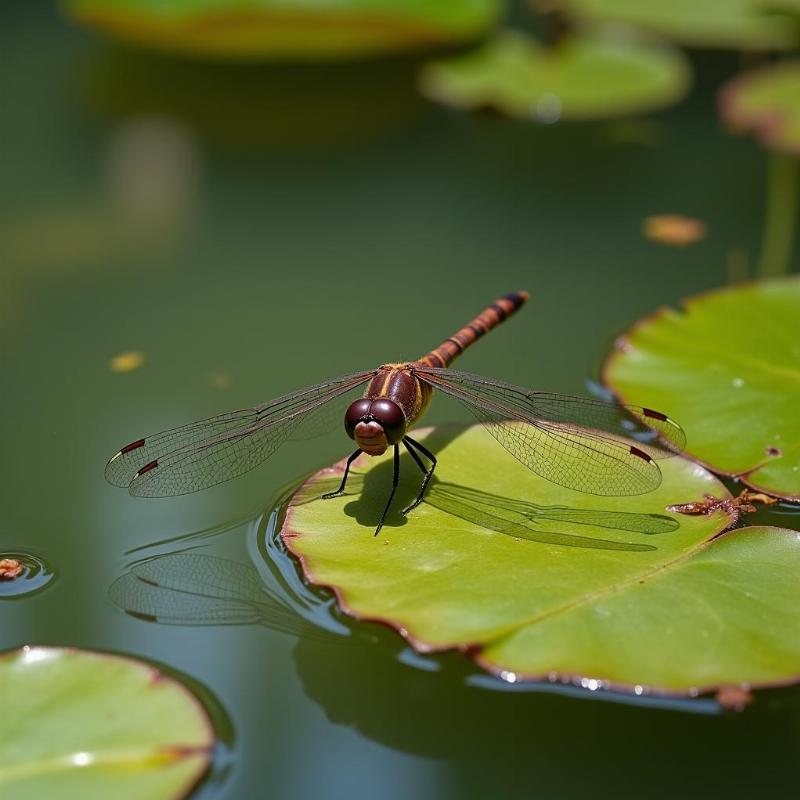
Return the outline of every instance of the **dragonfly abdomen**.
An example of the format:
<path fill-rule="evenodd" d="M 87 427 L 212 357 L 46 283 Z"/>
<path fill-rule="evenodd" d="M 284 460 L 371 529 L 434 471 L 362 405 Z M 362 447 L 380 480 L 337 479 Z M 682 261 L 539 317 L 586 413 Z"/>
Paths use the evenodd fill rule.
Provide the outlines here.
<path fill-rule="evenodd" d="M 508 294 L 500 298 L 486 308 L 472 320 L 437 347 L 417 362 L 429 367 L 442 368 L 446 367 L 468 347 L 480 338 L 513 314 L 526 302 L 529 296 L 527 292 L 521 291 Z"/>

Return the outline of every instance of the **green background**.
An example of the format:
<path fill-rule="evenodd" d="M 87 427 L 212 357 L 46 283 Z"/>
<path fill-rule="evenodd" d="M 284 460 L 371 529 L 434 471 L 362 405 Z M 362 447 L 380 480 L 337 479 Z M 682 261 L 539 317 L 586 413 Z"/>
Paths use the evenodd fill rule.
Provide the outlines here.
<path fill-rule="evenodd" d="M 551 797 L 793 796 L 800 729 L 800 695 L 795 689 L 760 695 L 754 708 L 737 717 L 707 715 L 708 706 L 648 708 L 573 697 L 569 692 L 500 690 L 455 655 L 415 665 L 391 632 L 377 629 L 370 645 L 299 640 L 256 626 L 183 627 L 154 625 L 123 616 L 106 598 L 107 587 L 130 563 L 129 549 L 269 511 L 279 488 L 347 452 L 344 434 L 289 446 L 263 468 L 241 480 L 193 497 L 137 501 L 103 482 L 103 464 L 119 446 L 148 432 L 265 399 L 329 376 L 422 354 L 501 293 L 524 288 L 533 294 L 528 308 L 461 359 L 462 368 L 542 389 L 582 392 L 616 334 L 657 307 L 729 281 L 729 254 L 745 251 L 755 263 L 761 240 L 766 157 L 754 142 L 722 134 L 714 109 L 715 88 L 739 68 L 735 55 L 697 56 L 698 84 L 685 104 L 644 121 L 543 127 L 438 109 L 417 97 L 413 61 L 300 68 L 193 65 L 115 48 L 64 22 L 51 4 L 4 4 L 0 36 L 3 156 L 0 160 L 0 543 L 9 549 L 30 549 L 54 563 L 59 577 L 46 592 L 2 605 L 0 650 L 36 642 L 116 649 L 168 664 L 205 684 L 230 716 L 233 736 L 202 796 L 233 798 L 414 798 Z M 640 237 L 641 218 L 666 211 L 696 216 L 708 222 L 709 238 L 686 250 L 663 248 Z M 119 167 L 143 117 L 178 150 L 180 170 L 145 148 L 143 169 Z M 253 522 L 200 542 L 212 553 L 243 561 L 257 552 Z M 108 358 L 130 348 L 146 352 L 146 365 L 128 375 L 109 372 Z M 797 517 L 780 511 L 759 515 L 759 522 L 799 527 Z M 438 400 L 427 420 L 454 419 L 458 409 Z M 215 372 L 229 376 L 228 389 L 211 385 Z M 151 197 L 172 199 L 163 214 Z"/>

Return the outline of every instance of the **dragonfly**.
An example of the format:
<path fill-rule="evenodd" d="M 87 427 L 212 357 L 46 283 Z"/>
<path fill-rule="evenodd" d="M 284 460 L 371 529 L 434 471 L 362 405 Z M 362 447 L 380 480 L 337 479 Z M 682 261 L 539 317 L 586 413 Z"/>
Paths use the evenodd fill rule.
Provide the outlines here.
<path fill-rule="evenodd" d="M 407 433 L 424 415 L 436 390 L 464 404 L 509 453 L 536 474 L 560 486 L 595 495 L 620 496 L 645 494 L 659 487 L 662 475 L 657 460 L 681 451 L 686 441 L 682 428 L 665 414 L 645 407 L 534 390 L 450 368 L 450 364 L 472 344 L 517 312 L 530 297 L 522 290 L 499 298 L 433 350 L 418 360 L 383 365 L 318 383 L 253 407 L 233 411 L 140 438 L 119 449 L 106 464 L 106 480 L 140 497 L 176 496 L 195 492 L 243 475 L 269 458 L 288 440 L 315 435 L 343 417 L 345 431 L 358 447 L 347 459 L 339 488 L 322 496 L 326 499 L 344 494 L 351 465 L 361 453 L 377 458 L 393 448 L 392 486 L 374 534 L 382 529 L 399 484 L 401 444 L 423 475 L 416 498 L 401 513 L 406 516 L 423 501 L 438 461 L 434 453 Z"/>

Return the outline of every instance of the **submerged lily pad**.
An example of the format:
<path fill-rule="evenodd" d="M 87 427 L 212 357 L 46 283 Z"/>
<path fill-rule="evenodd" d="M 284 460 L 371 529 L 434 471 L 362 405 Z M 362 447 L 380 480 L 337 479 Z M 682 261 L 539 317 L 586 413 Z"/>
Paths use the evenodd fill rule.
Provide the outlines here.
<path fill-rule="evenodd" d="M 66 798 L 132 800 L 185 797 L 205 772 L 215 737 L 209 720 L 202 706 L 184 686 L 147 664 L 122 657 L 64 648 L 25 647 L 0 656 L 0 695 L 4 698 L 0 719 L 0 794 L 11 798 Z"/>
<path fill-rule="evenodd" d="M 800 278 L 791 277 L 722 289 L 686 300 L 682 311 L 666 308 L 639 323 L 621 339 L 604 366 L 603 379 L 624 402 L 645 404 L 663 411 L 679 421 L 687 433 L 687 452 L 713 470 L 740 477 L 750 487 L 787 499 L 800 501 L 800 416 L 797 409 L 800 393 Z"/>
<path fill-rule="evenodd" d="M 623 23 L 668 37 L 677 42 L 688 46 L 757 50 L 790 49 L 798 44 L 797 28 L 790 16 L 774 13 L 766 7 L 768 0 L 662 0 L 548 0 L 548 6 L 556 5 L 570 15 L 585 21 Z"/>
<path fill-rule="evenodd" d="M 157 0 L 66 0 L 66 9 L 71 16 L 120 39 L 163 50 L 218 58 L 247 59 L 333 59 L 374 55 L 472 40 L 494 25 L 501 8 L 500 0 L 438 0 L 434 4 L 421 0 L 298 0 L 289 4 L 283 0 L 190 0 L 168 3 Z"/>
<path fill-rule="evenodd" d="M 417 433 L 440 459 L 428 499 L 404 521 L 395 511 L 378 537 L 371 535 L 391 480 L 390 458 L 356 461 L 361 478 L 350 489 L 361 493 L 331 500 L 317 499 L 339 481 L 343 464 L 317 473 L 291 499 L 282 534 L 288 549 L 301 559 L 307 579 L 333 588 L 343 609 L 356 617 L 390 623 L 422 651 L 467 647 L 484 667 L 513 679 L 548 677 L 677 693 L 735 683 L 763 684 L 790 680 L 800 674 L 800 640 L 785 634 L 800 625 L 800 536 L 775 529 L 740 529 L 712 541 L 732 520 L 722 509 L 705 517 L 667 514 L 666 506 L 711 494 L 730 497 L 723 485 L 705 469 L 679 456 L 660 461 L 664 480 L 656 491 L 637 497 L 599 497 L 572 491 L 544 481 L 509 456 L 482 427 L 452 427 Z M 413 496 L 419 480 L 414 464 L 403 455 L 396 509 Z"/>
<path fill-rule="evenodd" d="M 506 30 L 477 50 L 467 54 L 429 64 L 420 74 L 420 89 L 430 99 L 452 106 L 469 109 L 492 108 L 513 117 L 549 122 L 561 119 L 595 119 L 659 108 L 675 102 L 685 94 L 690 84 L 690 69 L 684 57 L 675 50 L 623 40 L 575 35 L 562 41 L 556 47 L 548 48 L 525 34 Z"/>
<path fill-rule="evenodd" d="M 720 93 L 720 109 L 723 117 L 734 130 L 751 132 L 767 147 L 800 157 L 800 60 L 788 60 L 745 73 L 728 83 Z"/>

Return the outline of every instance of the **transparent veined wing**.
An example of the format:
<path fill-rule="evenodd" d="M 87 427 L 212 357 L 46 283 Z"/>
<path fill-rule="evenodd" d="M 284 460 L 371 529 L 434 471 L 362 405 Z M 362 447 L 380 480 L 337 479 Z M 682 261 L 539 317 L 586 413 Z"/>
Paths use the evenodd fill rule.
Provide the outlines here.
<path fill-rule="evenodd" d="M 110 483 L 129 489 L 132 495 L 149 497 L 172 496 L 194 492 L 240 476 L 260 464 L 293 434 L 314 423 L 314 418 L 319 415 L 330 421 L 328 406 L 335 400 L 342 400 L 340 412 L 343 419 L 345 409 L 343 404 L 350 394 L 376 374 L 376 369 L 327 381 L 293 392 L 261 405 L 216 416 L 142 438 L 120 449 L 106 464 L 105 476 Z"/>
<path fill-rule="evenodd" d="M 681 451 L 685 443 L 685 434 L 678 424 L 659 412 L 636 406 L 623 406 L 594 399 L 536 391 L 450 369 L 415 368 L 416 375 L 433 387 L 459 400 L 471 410 L 493 436 L 515 457 L 534 472 L 556 484 L 591 494 L 614 496 L 645 494 L 658 487 L 661 481 L 661 472 L 655 460 Z"/>

